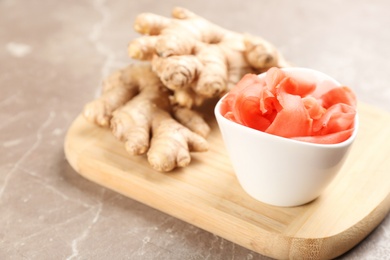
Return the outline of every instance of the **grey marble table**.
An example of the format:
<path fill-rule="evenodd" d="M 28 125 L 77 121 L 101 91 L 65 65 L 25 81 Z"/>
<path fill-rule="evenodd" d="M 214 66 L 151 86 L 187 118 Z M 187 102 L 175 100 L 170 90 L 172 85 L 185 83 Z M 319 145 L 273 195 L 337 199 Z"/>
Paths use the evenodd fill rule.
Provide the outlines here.
<path fill-rule="evenodd" d="M 390 112 L 390 2 L 385 0 L 369 1 L 300 1 L 235 1 L 231 0 L 203 1 L 185 1 L 85 0 L 81 1 L 17 0 L 0 0 L 0 259 L 263 259 L 267 258 L 223 239 L 88 181 L 76 173 L 66 161 L 63 150 L 64 137 L 69 126 L 86 102 L 94 98 L 99 90 L 102 79 L 114 70 L 128 64 L 127 43 L 138 35 L 131 28 L 137 13 L 147 11 L 169 16 L 171 8 L 176 5 L 186 7 L 220 25 L 239 32 L 247 32 L 264 37 L 276 45 L 288 59 L 298 66 L 314 68 L 329 74 L 354 89 L 360 100 Z M 340 259 L 390 259 L 390 215 L 363 241 Z"/>

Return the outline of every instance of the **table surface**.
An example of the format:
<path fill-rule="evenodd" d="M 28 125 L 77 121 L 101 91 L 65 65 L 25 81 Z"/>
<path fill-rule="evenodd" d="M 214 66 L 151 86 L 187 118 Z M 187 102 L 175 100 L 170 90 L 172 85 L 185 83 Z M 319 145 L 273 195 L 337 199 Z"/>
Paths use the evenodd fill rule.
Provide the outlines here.
<path fill-rule="evenodd" d="M 63 145 L 67 129 L 86 103 L 98 95 L 102 79 L 111 72 L 132 62 L 127 55 L 128 42 L 138 36 L 132 28 L 135 16 L 143 11 L 169 16 L 173 6 L 185 7 L 228 29 L 255 34 L 272 42 L 295 66 L 308 67 L 322 71 L 355 90 L 360 100 L 390 112 L 390 61 L 389 1 L 303 1 L 264 1 L 173 1 L 98 0 L 82 1 L 41 1 L 2 0 L 0 4 L 0 217 L 0 259 L 230 259 L 269 259 L 265 257 L 86 180 L 74 171 L 65 159 Z M 390 259 L 390 214 L 365 240 L 339 259 Z"/>

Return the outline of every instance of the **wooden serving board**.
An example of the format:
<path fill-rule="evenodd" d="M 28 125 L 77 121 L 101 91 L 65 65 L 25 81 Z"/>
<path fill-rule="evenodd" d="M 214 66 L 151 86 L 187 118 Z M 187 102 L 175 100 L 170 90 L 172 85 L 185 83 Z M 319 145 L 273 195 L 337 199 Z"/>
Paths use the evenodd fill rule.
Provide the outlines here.
<path fill-rule="evenodd" d="M 369 105 L 359 104 L 360 127 L 358 136 L 345 165 L 334 181 L 320 197 L 311 203 L 298 207 L 284 208 L 267 205 L 253 199 L 243 191 L 235 176 L 217 126 L 211 115 L 210 119 L 212 130 L 209 140 L 211 149 L 207 152 L 194 154 L 190 166 L 167 173 L 161 173 L 151 169 L 144 156 L 130 157 L 125 150 L 123 144 L 116 140 L 108 129 L 100 128 L 87 122 L 80 116 L 74 121 L 69 130 L 65 142 L 65 151 L 68 161 L 79 174 L 92 181 L 201 228 L 249 249 L 267 256 L 280 259 L 292 258 L 297 259 L 329 259 L 340 255 L 352 248 L 370 233 L 384 218 L 390 209 L 390 115 Z"/>

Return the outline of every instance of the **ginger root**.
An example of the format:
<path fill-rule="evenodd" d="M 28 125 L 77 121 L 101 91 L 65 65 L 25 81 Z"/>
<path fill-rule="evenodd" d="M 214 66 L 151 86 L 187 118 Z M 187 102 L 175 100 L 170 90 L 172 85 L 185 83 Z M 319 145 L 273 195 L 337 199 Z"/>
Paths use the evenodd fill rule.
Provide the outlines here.
<path fill-rule="evenodd" d="M 140 14 L 136 19 L 134 27 L 142 36 L 130 42 L 128 52 L 131 58 L 148 61 L 146 64 L 136 63 L 114 73 L 104 81 L 102 95 L 85 106 L 83 113 L 86 120 L 103 127 L 109 127 L 115 137 L 123 142 L 130 155 L 146 155 L 151 166 L 158 171 L 170 171 L 177 167 L 187 166 L 191 159 L 190 151 L 207 151 L 208 144 L 205 138 L 211 130 L 204 120 L 194 109 L 208 99 L 219 97 L 228 91 L 247 73 L 260 73 L 272 67 L 284 67 L 289 65 L 273 45 L 261 38 L 224 29 L 183 8 L 174 8 L 171 19 L 149 13 Z"/>
<path fill-rule="evenodd" d="M 149 65 L 139 64 L 133 64 L 115 72 L 108 76 L 103 82 L 102 95 L 95 100 L 85 105 L 83 112 L 84 117 L 89 121 L 100 126 L 108 127 L 114 111 L 122 106 L 139 92 L 139 86 L 156 85 L 161 85 L 160 81 L 149 68 Z"/>
<path fill-rule="evenodd" d="M 156 74 L 152 72 L 150 64 L 133 64 L 112 74 L 104 81 L 103 92 L 100 97 L 86 105 L 83 112 L 84 117 L 89 121 L 103 127 L 109 126 L 114 136 L 125 143 L 125 149 L 132 155 L 138 155 L 147 154 L 148 161 L 153 168 L 159 171 L 170 171 L 177 167 L 185 167 L 190 163 L 191 159 L 190 151 L 202 152 L 208 150 L 208 144 L 205 138 L 211 129 L 197 112 L 184 108 L 173 108 L 170 102 L 171 93 L 160 81 Z"/>
<path fill-rule="evenodd" d="M 272 67 L 284 67 L 288 64 L 273 45 L 261 38 L 245 34 L 233 32 L 220 27 L 186 9 L 177 7 L 172 10 L 172 19 L 150 13 L 142 13 L 136 19 L 134 26 L 135 30 L 144 35 L 130 42 L 128 49 L 129 56 L 135 59 L 151 61 L 153 69 L 157 74 L 166 87 L 174 91 L 173 96 L 173 102 L 185 107 L 199 106 L 206 99 L 222 95 L 239 81 L 245 74 L 262 72 Z"/>

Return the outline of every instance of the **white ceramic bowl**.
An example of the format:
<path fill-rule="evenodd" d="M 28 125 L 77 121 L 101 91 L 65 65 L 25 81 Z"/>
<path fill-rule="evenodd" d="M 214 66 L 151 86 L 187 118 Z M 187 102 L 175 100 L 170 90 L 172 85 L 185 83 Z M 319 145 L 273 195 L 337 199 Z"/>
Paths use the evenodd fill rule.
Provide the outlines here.
<path fill-rule="evenodd" d="M 355 129 L 351 137 L 342 143 L 334 144 L 317 144 L 294 140 L 273 135 L 258 131 L 231 121 L 221 115 L 220 108 L 223 97 L 217 104 L 214 112 L 228 153 L 238 180 L 245 191 L 254 198 L 262 202 L 273 205 L 287 207 L 302 205 L 316 199 L 330 183 L 339 171 L 357 134 L 358 124 L 358 117 L 355 118 Z M 300 73 L 303 77 L 306 73 L 317 80 L 327 79 L 339 85 L 336 81 L 322 73 L 310 69 L 296 68 L 289 68 L 290 71 Z M 260 73 L 259 78 L 265 75 Z"/>

